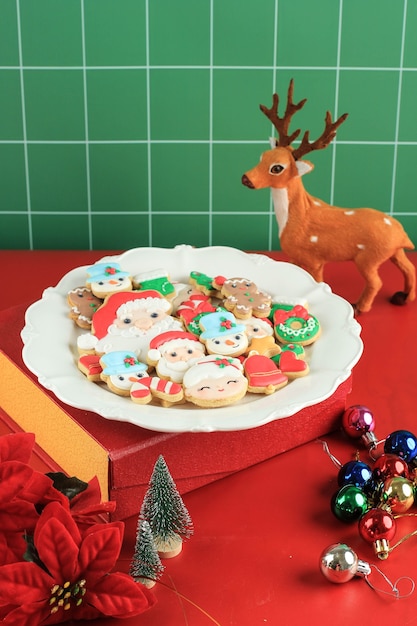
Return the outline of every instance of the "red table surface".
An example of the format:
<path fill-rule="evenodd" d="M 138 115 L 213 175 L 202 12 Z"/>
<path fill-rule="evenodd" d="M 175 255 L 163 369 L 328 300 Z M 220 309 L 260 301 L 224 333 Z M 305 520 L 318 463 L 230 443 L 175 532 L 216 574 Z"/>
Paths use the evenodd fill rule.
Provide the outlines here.
<path fill-rule="evenodd" d="M 166 561 L 164 574 L 154 589 L 158 602 L 150 612 L 128 620 L 97 620 L 101 625 L 150 626 L 235 626 L 319 624 L 336 624 L 340 626 L 365 623 L 369 626 L 390 622 L 404 626 L 417 623 L 417 592 L 400 599 L 373 589 L 358 577 L 343 585 L 329 583 L 319 571 L 319 556 L 323 549 L 334 542 L 345 542 L 353 548 L 361 559 L 375 565 L 394 583 L 401 575 L 417 579 L 417 536 L 410 538 L 393 550 L 386 562 L 374 557 L 373 549 L 359 537 L 356 524 L 343 524 L 330 511 L 330 498 L 337 488 L 337 468 L 324 451 L 321 442 L 314 441 L 185 495 L 184 500 L 194 522 L 194 536 L 186 543 L 180 556 Z M 393 292 L 402 288 L 402 279 L 397 269 L 387 263 L 380 268 L 384 284 L 370 312 L 359 317 L 364 345 L 363 356 L 353 371 L 353 387 L 347 405 L 366 404 L 374 413 L 376 421 L 375 434 L 380 440 L 396 429 L 417 430 L 415 415 L 417 403 L 416 357 L 417 351 L 417 302 L 396 308 L 387 301 Z M 88 251 L 0 251 L 2 274 L 8 277 L 7 289 L 3 290 L 0 308 L 33 301 L 41 297 L 43 289 L 56 284 L 63 274 L 75 267 L 93 263 L 108 252 Z M 357 298 L 363 283 L 353 263 L 340 263 L 327 266 L 324 277 L 334 292 L 352 302 Z M 331 451 L 342 464 L 351 460 L 359 447 L 361 460 L 370 462 L 366 449 L 339 431 L 325 437 Z M 127 520 L 125 542 L 117 569 L 127 571 L 133 550 L 136 519 Z M 398 519 L 395 543 L 417 528 L 417 504 L 411 510 L 416 516 Z M 380 590 L 389 591 L 389 586 L 374 568 L 369 581 Z M 400 592 L 409 593 L 409 582 L 398 582 Z M 266 253 L 276 259 L 285 259 L 280 253 Z M 410 258 L 417 266 L 417 254 L 411 253 Z"/>

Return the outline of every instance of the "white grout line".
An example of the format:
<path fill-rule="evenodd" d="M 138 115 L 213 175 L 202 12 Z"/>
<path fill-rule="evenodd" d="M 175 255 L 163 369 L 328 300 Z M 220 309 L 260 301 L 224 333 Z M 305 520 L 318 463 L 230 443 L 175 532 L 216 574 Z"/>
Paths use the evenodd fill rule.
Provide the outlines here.
<path fill-rule="evenodd" d="M 407 7 L 407 0 L 404 0 L 403 11 L 402 38 L 401 36 L 400 66 L 398 81 L 397 108 L 396 112 L 395 133 L 395 138 L 393 160 L 393 169 L 391 183 L 391 194 L 389 214 L 393 215 L 394 211 L 396 182 L 397 167 L 399 127 L 400 123 L 401 102 L 402 84 L 403 73 L 402 70 L 404 58 L 405 37 L 406 31 Z"/>
<path fill-rule="evenodd" d="M 93 248 L 92 216 L 91 205 L 91 188 L 90 165 L 89 135 L 88 112 L 88 98 L 87 83 L 86 60 L 85 33 L 85 21 L 84 0 L 81 0 L 81 26 L 82 48 L 83 70 L 83 86 L 84 108 L 85 138 L 86 177 L 87 195 L 88 234 L 89 248 L 91 251 Z"/>
<path fill-rule="evenodd" d="M 149 0 L 146 0 L 145 5 L 145 34 L 146 56 L 146 88 L 147 92 L 146 97 L 147 119 L 147 139 L 145 143 L 147 144 L 147 159 L 148 175 L 147 179 L 148 187 L 148 208 L 147 212 L 148 218 L 148 245 L 153 246 L 152 215 L 152 177 L 151 146 L 153 142 L 151 140 L 151 115 L 150 92 L 150 39 L 149 16 Z"/>
<path fill-rule="evenodd" d="M 335 79 L 335 94 L 334 117 L 335 121 L 337 119 L 339 112 L 339 94 L 340 72 L 340 62 L 342 39 L 343 9 L 343 0 L 339 0 L 339 16 L 338 27 L 337 50 L 337 62 Z M 331 173 L 330 192 L 330 204 L 334 204 L 335 181 L 337 146 L 338 142 L 336 136 L 332 149 Z"/>
<path fill-rule="evenodd" d="M 23 66 L 23 69 L 30 71 L 60 71 L 64 70 L 73 71 L 81 71 L 85 69 L 89 71 L 130 70 L 171 70 L 194 70 L 245 71 L 259 71 L 261 70 L 270 71 L 275 69 L 289 71 L 353 71 L 364 72 L 368 71 L 377 72 L 396 72 L 400 71 L 407 72 L 417 72 L 417 67 L 394 67 L 362 66 L 289 66 L 280 65 L 248 66 L 191 65 L 139 65 L 117 66 L 80 66 Z M 0 70 L 18 70 L 22 67 L 14 65 L 0 66 Z"/>
<path fill-rule="evenodd" d="M 25 178 L 27 205 L 28 228 L 29 244 L 29 249 L 33 251 L 33 233 L 32 220 L 30 180 L 29 171 L 28 147 L 27 136 L 27 126 L 26 115 L 23 64 L 22 39 L 21 32 L 20 5 L 19 0 L 16 0 L 17 29 L 18 43 L 18 52 L 20 65 L 19 68 L 20 79 L 21 97 L 22 128 L 23 134 L 23 141 L 18 143 L 23 143 L 24 156 Z"/>
<path fill-rule="evenodd" d="M 208 245 L 211 246 L 213 242 L 213 125 L 214 113 L 213 108 L 214 104 L 214 90 L 213 71 L 214 49 L 214 0 L 210 0 L 210 20 L 209 35 L 210 39 L 209 44 L 210 63 L 209 78 L 209 158 L 208 173 L 209 179 L 208 198 L 209 220 Z"/>

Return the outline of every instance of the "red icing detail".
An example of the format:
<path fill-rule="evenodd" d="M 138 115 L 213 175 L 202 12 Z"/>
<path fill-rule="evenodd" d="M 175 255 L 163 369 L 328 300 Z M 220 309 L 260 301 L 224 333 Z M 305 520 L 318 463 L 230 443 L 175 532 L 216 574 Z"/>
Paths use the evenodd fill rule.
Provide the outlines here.
<path fill-rule="evenodd" d="M 100 358 L 98 355 L 82 355 L 79 359 L 79 363 L 83 365 L 88 371 L 89 375 L 101 374 L 102 368 L 99 362 Z"/>
<path fill-rule="evenodd" d="M 145 398 L 149 396 L 150 395 L 150 391 L 148 387 L 144 386 L 142 387 L 136 387 L 130 391 L 131 397 L 136 398 Z"/>
<path fill-rule="evenodd" d="M 226 280 L 227 280 L 225 276 L 219 275 L 220 276 L 216 276 L 213 281 L 216 285 L 222 286 Z"/>
<path fill-rule="evenodd" d="M 255 387 L 264 388 L 264 387 L 280 385 L 287 382 L 287 378 L 270 358 L 263 355 L 252 355 L 247 358 L 244 364 L 245 372 L 251 387 Z"/>
<path fill-rule="evenodd" d="M 186 325 L 190 324 L 193 319 L 202 313 L 208 313 L 215 312 L 216 308 L 212 305 L 209 299 L 209 296 L 201 295 L 195 295 L 190 297 L 187 301 L 183 302 L 177 309 L 177 314 L 181 316 L 184 321 Z"/>
<path fill-rule="evenodd" d="M 301 318 L 307 320 L 312 316 L 308 312 L 306 308 L 301 305 L 295 305 L 291 310 L 277 309 L 274 313 L 274 324 L 277 325 L 281 323 L 285 323 L 290 317 L 296 317 Z"/>
<path fill-rule="evenodd" d="M 284 372 L 299 372 L 303 371 L 307 368 L 307 364 L 304 360 L 297 358 L 295 354 L 289 350 L 285 350 L 280 354 L 279 361 L 279 365 L 280 369 Z"/>
<path fill-rule="evenodd" d="M 93 320 L 93 327 L 95 336 L 99 339 L 101 339 L 106 336 L 109 328 L 116 318 L 116 313 L 119 307 L 127 302 L 139 299 L 150 298 L 155 298 L 162 299 L 163 297 L 157 290 L 145 290 L 140 292 L 123 292 L 112 294 L 107 297 L 103 305 L 94 313 Z"/>

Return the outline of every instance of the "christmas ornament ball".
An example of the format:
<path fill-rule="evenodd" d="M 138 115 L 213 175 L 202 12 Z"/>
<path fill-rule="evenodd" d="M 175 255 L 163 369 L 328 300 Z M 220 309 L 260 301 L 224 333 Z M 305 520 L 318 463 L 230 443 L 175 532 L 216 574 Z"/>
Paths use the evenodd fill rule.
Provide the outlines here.
<path fill-rule="evenodd" d="M 362 515 L 368 510 L 368 501 L 364 492 L 358 487 L 354 485 L 348 484 L 340 488 L 333 496 L 331 500 L 331 509 L 334 515 L 341 521 L 349 523 L 359 520 Z"/>
<path fill-rule="evenodd" d="M 404 459 L 408 464 L 417 456 L 417 438 L 414 434 L 407 430 L 397 430 L 388 435 L 384 444 L 384 452 L 397 455 Z"/>
<path fill-rule="evenodd" d="M 339 584 L 347 582 L 357 575 L 366 575 L 370 573 L 370 565 L 358 559 L 357 555 L 350 547 L 343 543 L 336 543 L 329 546 L 321 553 L 320 560 L 320 570 L 328 581 Z"/>
<path fill-rule="evenodd" d="M 358 487 L 363 487 L 372 477 L 372 469 L 365 463 L 358 460 L 346 462 L 340 469 L 337 478 L 339 486 L 350 484 L 354 485 Z"/>
<path fill-rule="evenodd" d="M 402 458 L 396 454 L 384 453 L 379 456 L 375 461 L 373 467 L 373 474 L 376 480 L 384 481 L 388 478 L 395 476 L 401 476 L 405 478 L 410 478 L 410 471 L 407 462 Z"/>
<path fill-rule="evenodd" d="M 345 410 L 342 416 L 342 428 L 349 437 L 356 439 L 361 437 L 365 434 L 374 430 L 375 426 L 375 421 L 372 413 L 370 409 L 363 405 L 353 405 Z"/>
<path fill-rule="evenodd" d="M 389 552 L 389 543 L 395 535 L 396 529 L 396 524 L 395 520 L 389 512 L 379 508 L 372 508 L 361 517 L 358 524 L 359 534 L 368 544 L 373 544 L 376 555 L 381 559 L 387 559 Z"/>
<path fill-rule="evenodd" d="M 392 476 L 394 477 L 387 478 L 384 483 L 383 494 L 383 501 L 389 508 L 392 513 L 399 514 L 404 513 L 410 509 L 414 502 L 414 486 L 412 481 L 400 476 Z"/>

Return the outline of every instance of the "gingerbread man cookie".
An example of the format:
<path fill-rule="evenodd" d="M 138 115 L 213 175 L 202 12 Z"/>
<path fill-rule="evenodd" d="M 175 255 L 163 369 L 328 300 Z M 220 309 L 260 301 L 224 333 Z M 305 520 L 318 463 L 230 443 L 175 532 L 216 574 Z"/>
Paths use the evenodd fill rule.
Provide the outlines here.
<path fill-rule="evenodd" d="M 223 304 L 227 310 L 231 311 L 238 319 L 247 319 L 252 316 L 256 317 L 267 318 L 271 312 L 272 300 L 270 295 L 258 289 L 255 283 L 248 279 L 239 277 L 227 279 L 222 276 L 218 276 L 213 280 L 213 285 L 221 291 L 221 295 L 224 299 Z"/>
<path fill-rule="evenodd" d="M 103 300 L 94 295 L 91 290 L 84 286 L 80 286 L 69 291 L 67 295 L 67 301 L 70 307 L 70 311 L 69 315 L 80 328 L 87 329 L 91 328 L 93 313 L 102 305 Z"/>

